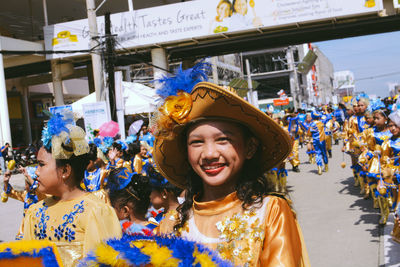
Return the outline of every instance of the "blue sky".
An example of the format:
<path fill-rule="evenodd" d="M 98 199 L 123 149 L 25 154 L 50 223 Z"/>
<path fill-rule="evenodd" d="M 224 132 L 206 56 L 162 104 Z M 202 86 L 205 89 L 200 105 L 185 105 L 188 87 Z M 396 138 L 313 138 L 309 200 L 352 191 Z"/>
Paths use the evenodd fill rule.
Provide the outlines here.
<path fill-rule="evenodd" d="M 356 91 L 364 91 L 368 94 L 373 94 L 384 97 L 388 95 L 389 90 L 388 83 L 400 82 L 400 32 L 392 32 L 390 33 L 378 34 L 358 37 L 319 42 L 314 43 L 330 60 L 333 64 L 335 71 L 348 70 L 353 71 L 355 78 Z M 393 75 L 374 78 L 369 78 L 393 73 L 398 72 Z"/>

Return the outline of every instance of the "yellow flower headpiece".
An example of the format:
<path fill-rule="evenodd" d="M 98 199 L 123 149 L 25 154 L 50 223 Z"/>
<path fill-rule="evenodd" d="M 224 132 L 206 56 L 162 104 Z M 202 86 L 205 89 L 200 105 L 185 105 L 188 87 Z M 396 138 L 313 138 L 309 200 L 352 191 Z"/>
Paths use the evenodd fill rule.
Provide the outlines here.
<path fill-rule="evenodd" d="M 158 137 L 170 139 L 174 137 L 172 129 L 177 125 L 185 124 L 191 120 L 189 115 L 192 109 L 193 102 L 190 94 L 195 84 L 202 81 L 207 80 L 207 73 L 212 66 L 208 63 L 200 62 L 193 67 L 183 71 L 181 65 L 173 77 L 165 77 L 158 81 L 163 85 L 157 92 L 161 97 L 165 99 L 163 104 L 158 109 L 153 116 L 150 123 L 150 129 L 154 136 Z"/>

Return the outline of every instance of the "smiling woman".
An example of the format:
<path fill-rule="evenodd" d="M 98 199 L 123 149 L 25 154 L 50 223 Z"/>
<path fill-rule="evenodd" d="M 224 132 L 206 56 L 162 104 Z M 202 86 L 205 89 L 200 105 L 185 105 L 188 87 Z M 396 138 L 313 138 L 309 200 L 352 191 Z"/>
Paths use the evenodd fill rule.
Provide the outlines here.
<path fill-rule="evenodd" d="M 273 193 L 264 173 L 284 160 L 291 150 L 291 142 L 289 136 L 274 122 L 268 116 L 239 97 L 232 88 L 222 87 L 201 80 L 205 78 L 208 65 L 200 63 L 191 69 L 178 72 L 176 77 L 163 79 L 165 87 L 158 92 L 165 97 L 165 103 L 154 117 L 151 128 L 156 136 L 154 151 L 154 158 L 161 173 L 172 183 L 186 190 L 185 201 L 175 210 L 169 211 L 165 218 L 160 224 L 159 233 L 177 235 L 193 241 L 199 242 L 218 252 L 222 258 L 230 261 L 236 266 L 309 266 L 308 258 L 301 232 L 293 213 L 284 197 Z M 174 105 L 173 113 L 167 107 L 181 99 L 186 99 L 182 105 Z"/>

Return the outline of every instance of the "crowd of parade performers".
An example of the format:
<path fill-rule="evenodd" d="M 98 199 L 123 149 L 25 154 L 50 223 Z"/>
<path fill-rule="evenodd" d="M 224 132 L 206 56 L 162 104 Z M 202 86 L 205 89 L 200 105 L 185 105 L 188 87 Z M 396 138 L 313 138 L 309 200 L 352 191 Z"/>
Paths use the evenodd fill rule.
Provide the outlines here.
<path fill-rule="evenodd" d="M 380 210 L 380 216 L 379 224 L 385 225 L 391 211 L 398 215 L 399 204 L 399 200 L 400 160 L 400 110 L 398 105 L 385 103 L 379 99 L 371 101 L 366 97 L 352 100 L 352 106 L 347 110 L 348 116 L 343 125 L 343 135 L 344 143 L 343 152 L 349 154 L 351 158 L 354 177 L 354 184 L 360 187 L 360 194 L 366 199 L 371 198 L 373 207 Z"/>
<path fill-rule="evenodd" d="M 380 224 L 385 224 L 391 210 L 398 209 L 398 192 L 400 161 L 400 107 L 387 107 L 380 100 L 370 103 L 367 98 L 355 99 L 351 108 L 341 106 L 334 110 L 328 106 L 319 109 L 292 111 L 282 116 L 271 114 L 272 119 L 237 95 L 234 89 L 202 81 L 206 75 L 201 70 L 205 63 L 201 63 L 188 70 L 178 70 L 177 77 L 168 78 L 159 94 L 164 100 L 163 104 L 153 115 L 150 134 L 147 123 L 143 124 L 138 134 L 122 140 L 117 137 L 100 135 L 96 130 L 90 143 L 83 129 L 71 123 L 72 113 L 51 116 L 42 132 L 42 145 L 38 153 L 38 166 L 21 169 L 27 179 L 25 191 L 17 191 L 10 186 L 11 173 L 5 173 L 3 203 L 10 196 L 24 202 L 24 218 L 17 238 L 27 241 L 46 240 L 55 243 L 65 266 L 74 266 L 87 254 L 93 260 L 93 250 L 102 259 L 118 260 L 129 253 L 117 254 L 117 247 L 109 248 L 116 239 L 123 243 L 126 236 L 154 237 L 158 234 L 175 236 L 167 244 L 181 237 L 201 244 L 217 252 L 220 257 L 236 266 L 309 266 L 307 252 L 299 225 L 286 197 L 287 162 L 291 163 L 293 172 L 300 172 L 299 146 L 306 146 L 310 163 L 316 164 L 318 175 L 328 171 L 328 159 L 332 157 L 332 144 L 339 144 L 340 132 L 344 141 L 343 152 L 351 156 L 355 180 L 363 196 L 372 198 L 374 206 L 381 209 Z M 178 247 L 178 253 L 165 255 L 158 243 L 143 258 L 156 258 L 155 254 L 164 255 L 167 261 L 172 255 L 183 255 L 184 247 Z M 204 261 L 200 266 L 212 266 L 200 252 L 199 246 L 186 255 L 196 262 Z M 137 252 L 149 242 L 140 242 L 134 248 Z M 112 240 L 108 244 L 95 249 L 103 240 Z M 142 262 L 138 266 L 153 266 Z M 131 242 L 127 250 L 133 249 Z M 178 266 L 163 264 L 157 266 Z"/>
<path fill-rule="evenodd" d="M 316 164 L 317 168 L 317 172 L 320 176 L 324 172 L 328 172 L 328 158 L 332 158 L 332 144 L 338 145 L 341 137 L 341 125 L 338 123 L 344 121 L 344 114 L 337 113 L 330 107 L 325 107 L 320 110 L 315 109 L 307 111 L 301 109 L 296 112 L 288 110 L 283 116 L 279 113 L 272 114 L 267 112 L 267 114 L 273 117 L 274 121 L 280 125 L 283 129 L 289 133 L 293 143 L 292 151 L 283 163 L 269 171 L 267 175 L 269 179 L 273 181 L 276 185 L 276 190 L 283 193 L 287 193 L 286 186 L 287 178 L 286 161 L 291 164 L 293 172 L 300 172 L 299 147 L 306 146 L 310 164 Z"/>
<path fill-rule="evenodd" d="M 360 187 L 360 194 L 366 199 L 372 199 L 373 208 L 380 209 L 381 216 L 379 223 L 382 225 L 386 224 L 390 212 L 399 213 L 399 208 L 400 154 L 400 108 L 389 99 L 384 102 L 380 99 L 370 101 L 368 96 L 353 98 L 349 105 L 340 104 L 338 108 L 334 109 L 328 106 L 318 109 L 314 109 L 306 111 L 300 110 L 296 112 L 288 111 L 283 115 L 269 113 L 282 128 L 289 132 L 293 142 L 293 149 L 287 160 L 267 173 L 269 178 L 276 183 L 276 190 L 284 193 L 286 192 L 287 172 L 285 166 L 285 162 L 289 162 L 292 166 L 292 171 L 299 172 L 299 146 L 306 146 L 306 152 L 309 158 L 309 163 L 317 165 L 317 171 L 319 175 L 328 171 L 328 158 L 332 158 L 332 144 L 339 145 L 339 139 L 343 139 L 343 153 L 350 154 L 355 186 Z M 341 167 L 345 167 L 344 161 Z"/>
<path fill-rule="evenodd" d="M 134 136 L 130 136 L 125 140 L 109 137 L 100 137 L 97 131 L 94 132 L 93 141 L 89 143 L 88 157 L 89 163 L 84 171 L 84 177 L 80 184 L 80 188 L 87 192 L 90 192 L 106 203 L 114 207 L 120 220 L 123 232 L 131 234 L 138 233 L 145 233 L 150 235 L 164 215 L 171 208 L 176 208 L 179 204 L 177 200 L 182 191 L 171 184 L 158 173 L 152 158 L 154 139 L 153 135 L 148 131 L 148 125 L 144 124 L 138 134 Z M 25 190 L 15 190 L 10 183 L 11 173 L 6 173 L 3 180 L 4 185 L 2 197 L 2 202 L 6 202 L 10 197 L 24 202 L 24 216 L 30 206 L 47 197 L 37 190 L 38 182 L 36 172 L 37 166 L 28 166 L 20 167 L 19 171 L 25 175 Z M 23 239 L 23 223 L 17 234 L 16 240 Z"/>

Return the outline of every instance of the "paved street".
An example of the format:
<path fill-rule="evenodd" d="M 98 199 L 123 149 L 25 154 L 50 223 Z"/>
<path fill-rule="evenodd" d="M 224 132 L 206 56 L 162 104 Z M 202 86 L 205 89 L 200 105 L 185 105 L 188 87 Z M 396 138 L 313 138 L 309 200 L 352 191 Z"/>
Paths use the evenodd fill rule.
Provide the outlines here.
<path fill-rule="evenodd" d="M 341 169 L 342 155 L 340 146 L 333 146 L 333 158 L 329 159 L 329 172 L 318 176 L 315 165 L 307 164 L 308 158 L 304 149 L 300 149 L 301 170 L 300 174 L 289 171 L 288 183 L 291 197 L 304 235 L 310 258 L 311 266 L 326 267 L 334 266 L 347 267 L 361 266 L 366 267 L 400 266 L 400 245 L 392 241 L 389 235 L 393 227 L 393 219 L 391 214 L 391 222 L 384 228 L 378 226 L 379 217 L 379 211 L 372 208 L 372 200 L 365 200 L 359 196 L 359 188 L 354 186 L 349 155 L 344 156 L 346 167 Z M 289 163 L 286 168 L 292 169 Z M 386 236 L 380 236 L 385 232 Z"/>
<path fill-rule="evenodd" d="M 338 146 L 334 146 L 333 159 L 330 159 L 329 172 L 319 176 L 316 172 L 316 166 L 305 163 L 308 159 L 303 148 L 300 152 L 301 160 L 300 173 L 290 172 L 291 166 L 287 165 L 289 172 L 288 185 L 293 202 L 293 206 L 297 213 L 300 224 L 302 228 L 309 254 L 311 265 L 319 267 L 353 267 L 357 266 L 368 267 L 400 266 L 400 245 L 390 240 L 390 232 L 393 227 L 393 217 L 385 228 L 378 227 L 379 211 L 372 208 L 372 201 L 363 199 L 358 195 L 359 189 L 353 186 L 352 172 L 349 167 L 350 163 L 349 157 L 345 155 L 346 168 L 341 169 L 342 155 Z M 23 204 L 10 198 L 7 203 L 0 203 L 0 212 L 2 220 L 0 220 L 0 241 L 6 241 L 13 240 L 22 218 Z M 22 189 L 24 182 L 22 175 L 16 175 L 12 177 L 11 183 L 17 188 Z"/>

